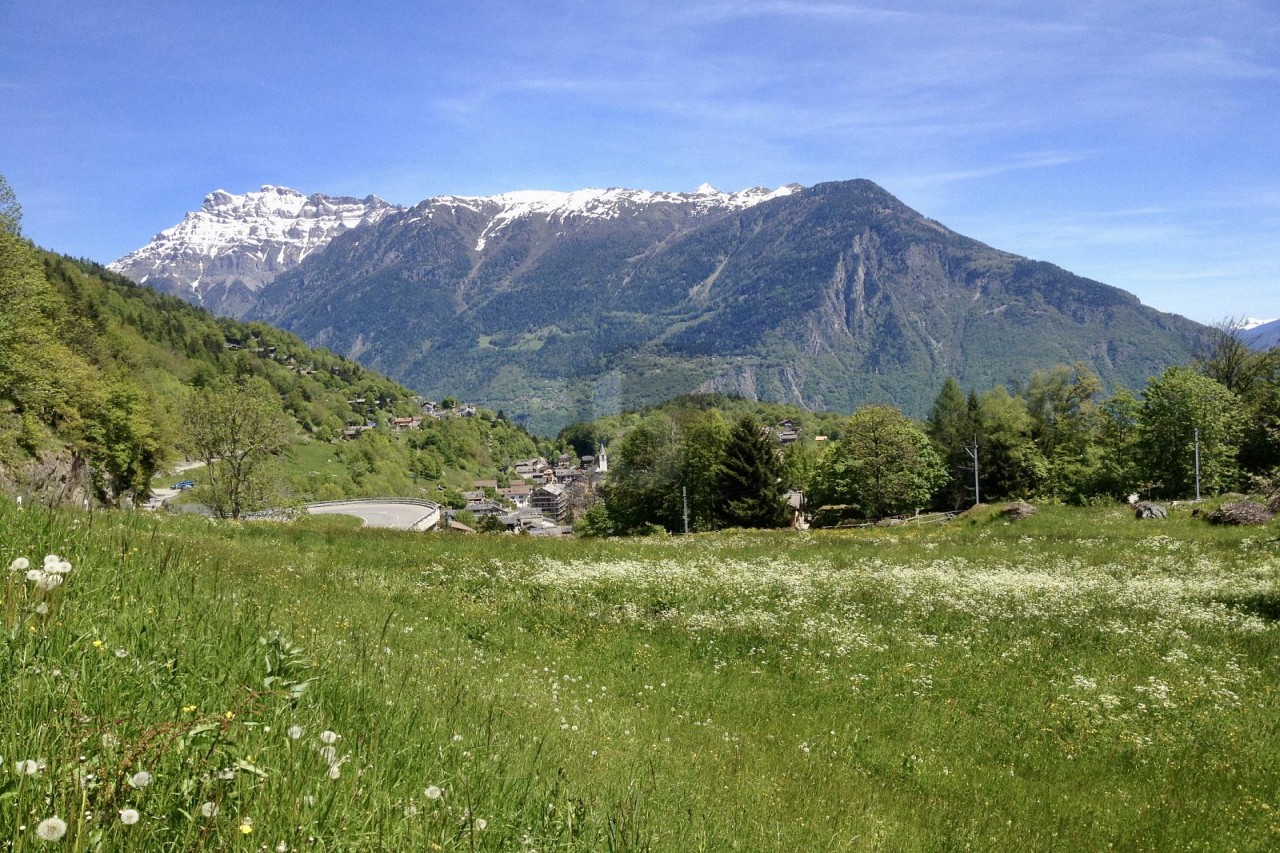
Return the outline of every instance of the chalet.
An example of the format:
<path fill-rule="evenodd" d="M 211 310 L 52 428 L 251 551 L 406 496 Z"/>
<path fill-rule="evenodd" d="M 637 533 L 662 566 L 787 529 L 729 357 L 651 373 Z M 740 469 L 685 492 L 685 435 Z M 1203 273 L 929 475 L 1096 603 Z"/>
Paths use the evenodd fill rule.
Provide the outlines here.
<path fill-rule="evenodd" d="M 563 467 L 555 467 L 554 472 L 555 482 L 566 484 L 573 482 L 582 476 L 583 472 L 575 466 L 565 466 Z"/>
<path fill-rule="evenodd" d="M 516 475 L 524 479 L 538 479 L 539 482 L 545 480 L 545 472 L 549 471 L 550 467 L 545 459 L 539 457 L 534 459 L 517 461 L 513 466 L 513 470 Z"/>
<path fill-rule="evenodd" d="M 421 428 L 422 418 L 418 417 L 399 417 L 392 420 L 393 427 L 398 430 L 413 429 Z"/>
<path fill-rule="evenodd" d="M 481 480 L 479 479 L 474 481 L 474 488 L 478 490 L 491 489 L 498 489 L 498 484 L 496 480 L 488 479 Z"/>
<path fill-rule="evenodd" d="M 488 516 L 501 517 L 507 514 L 507 510 L 499 504 L 493 501 L 488 500 L 468 501 L 465 509 L 477 517 L 483 517 Z"/>
<path fill-rule="evenodd" d="M 528 506 L 532 490 L 529 485 L 523 483 L 519 484 L 514 484 L 509 487 L 500 487 L 495 490 L 499 497 L 513 504 L 518 508 L 523 508 Z"/>

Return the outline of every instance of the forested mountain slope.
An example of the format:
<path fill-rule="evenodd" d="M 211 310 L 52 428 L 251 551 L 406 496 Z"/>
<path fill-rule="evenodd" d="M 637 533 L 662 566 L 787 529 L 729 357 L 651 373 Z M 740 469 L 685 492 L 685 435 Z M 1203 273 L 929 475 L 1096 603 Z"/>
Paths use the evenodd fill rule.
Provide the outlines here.
<path fill-rule="evenodd" d="M 254 376 L 267 380 L 296 424 L 298 436 L 325 439 L 381 413 L 415 411 L 409 390 L 347 359 L 306 345 L 294 335 L 260 324 L 218 318 L 179 299 L 139 286 L 96 265 L 41 251 L 12 232 L 0 229 L 0 486 L 9 492 L 78 500 L 91 497 L 111 502 L 145 493 L 152 474 L 180 456 L 183 442 L 182 416 L 196 387 Z"/>

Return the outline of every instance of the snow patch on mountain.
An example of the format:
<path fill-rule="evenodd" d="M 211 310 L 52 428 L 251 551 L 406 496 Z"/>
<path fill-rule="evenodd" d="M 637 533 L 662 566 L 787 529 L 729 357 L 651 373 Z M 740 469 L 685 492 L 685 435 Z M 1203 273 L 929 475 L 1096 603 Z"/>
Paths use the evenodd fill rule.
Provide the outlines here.
<path fill-rule="evenodd" d="M 444 196 L 429 200 L 424 205 L 460 206 L 491 216 L 475 246 L 475 251 L 482 251 L 490 238 L 515 221 L 532 216 L 545 216 L 548 221 L 562 221 L 573 218 L 614 219 L 657 204 L 692 206 L 696 213 L 721 212 L 744 209 L 768 200 L 797 192 L 802 188 L 795 183 L 773 190 L 757 187 L 734 193 L 721 192 L 705 182 L 692 193 L 683 193 L 615 188 L 602 189 L 590 188 L 570 192 L 529 190 L 510 192 L 493 196 Z"/>
<path fill-rule="evenodd" d="M 255 292 L 279 274 L 298 265 L 305 257 L 328 244 L 334 237 L 360 225 L 375 222 L 399 208 L 371 195 L 363 199 L 315 194 L 308 196 L 289 188 L 264 184 L 259 191 L 235 194 L 219 189 L 206 196 L 199 210 L 188 213 L 180 223 L 157 234 L 148 244 L 112 263 L 108 268 L 143 284 L 155 277 L 186 287 L 198 298 L 210 286 L 237 284 Z"/>
<path fill-rule="evenodd" d="M 676 205 L 695 215 L 736 211 L 801 191 L 796 183 L 773 189 L 756 187 L 726 194 L 706 182 L 690 193 L 594 187 L 570 192 L 527 190 L 488 196 L 443 196 L 427 199 L 407 211 L 371 195 L 363 199 L 315 194 L 308 196 L 287 187 L 263 185 L 260 190 L 235 194 L 219 189 L 206 196 L 199 210 L 188 213 L 180 223 L 157 234 L 148 244 L 110 264 L 108 268 L 139 282 L 173 292 L 221 313 L 238 314 L 265 285 L 329 244 L 338 235 L 363 225 L 377 223 L 391 214 L 404 213 L 400 223 L 407 226 L 445 211 L 471 210 L 484 224 L 473 249 L 480 253 L 494 236 L 518 220 L 540 216 L 553 223 L 631 216 L 656 205 Z"/>

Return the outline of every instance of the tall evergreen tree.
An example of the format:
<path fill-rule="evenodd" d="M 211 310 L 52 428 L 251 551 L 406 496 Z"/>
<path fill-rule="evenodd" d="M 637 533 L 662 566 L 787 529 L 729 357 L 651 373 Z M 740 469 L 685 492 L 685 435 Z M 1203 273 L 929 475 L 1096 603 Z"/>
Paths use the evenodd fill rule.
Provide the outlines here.
<path fill-rule="evenodd" d="M 973 461 L 966 448 L 971 447 L 978 430 L 976 416 L 977 398 L 967 399 L 955 379 L 948 377 L 935 400 L 926 424 L 926 431 L 949 477 L 938 491 L 938 505 L 948 509 L 957 509 L 974 501 L 972 472 Z"/>
<path fill-rule="evenodd" d="M 754 416 L 745 415 L 735 423 L 726 442 L 722 465 L 717 479 L 720 501 L 717 516 L 722 526 L 757 528 L 773 528 L 785 525 L 788 512 L 785 496 L 782 461 L 776 441 Z"/>

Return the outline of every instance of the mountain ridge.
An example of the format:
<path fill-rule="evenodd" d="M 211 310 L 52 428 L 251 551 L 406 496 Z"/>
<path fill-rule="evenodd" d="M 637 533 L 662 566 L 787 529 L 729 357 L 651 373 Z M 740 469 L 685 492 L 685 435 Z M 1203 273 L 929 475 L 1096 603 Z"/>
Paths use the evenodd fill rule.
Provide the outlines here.
<path fill-rule="evenodd" d="M 643 405 L 687 392 L 723 392 L 846 411 L 864 402 L 889 402 L 920 416 L 947 375 L 978 388 L 1009 381 L 1055 363 L 1084 361 L 1108 381 L 1135 387 L 1167 365 L 1189 359 L 1203 327 L 1143 305 L 1130 293 L 982 244 L 914 211 L 875 183 L 861 179 L 729 194 L 706 188 L 685 194 L 616 190 L 435 197 L 343 233 L 263 286 L 244 315 L 278 325 L 371 366 L 429 395 L 457 393 L 499 409 L 527 414 L 533 429 L 550 432 L 565 422 Z"/>

